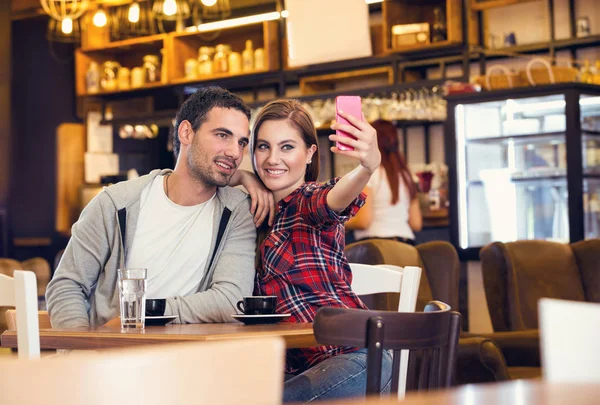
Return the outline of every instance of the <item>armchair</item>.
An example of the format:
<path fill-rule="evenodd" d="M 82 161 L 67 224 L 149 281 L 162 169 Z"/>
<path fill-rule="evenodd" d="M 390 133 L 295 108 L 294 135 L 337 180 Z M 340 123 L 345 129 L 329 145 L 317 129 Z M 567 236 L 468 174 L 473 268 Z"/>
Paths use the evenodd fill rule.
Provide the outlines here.
<path fill-rule="evenodd" d="M 422 311 L 429 301 L 438 300 L 447 303 L 454 309 L 458 308 L 458 294 L 460 263 L 457 252 L 452 245 L 446 242 L 438 241 L 421 244 L 416 247 L 390 240 L 380 239 L 372 239 L 349 244 L 346 248 L 346 256 L 351 263 L 378 264 L 390 264 L 400 266 L 417 266 L 423 268 L 417 299 L 417 311 Z M 498 346 L 492 339 L 473 335 L 460 338 L 457 355 L 457 364 L 455 374 L 455 383 L 460 384 L 509 380 L 504 358 Z M 384 309 L 395 311 L 398 306 L 398 298 L 388 298 L 388 302 L 377 302 L 377 309 Z M 465 332 L 460 335 L 465 336 Z"/>
<path fill-rule="evenodd" d="M 519 241 L 506 243 L 494 242 L 484 247 L 480 253 L 485 293 L 492 323 L 495 333 L 489 335 L 501 348 L 508 366 L 508 374 L 512 379 L 537 377 L 541 375 L 537 305 L 540 298 L 544 297 L 578 301 L 600 302 L 600 240 L 590 240 L 573 243 L 569 245 L 545 241 Z"/>

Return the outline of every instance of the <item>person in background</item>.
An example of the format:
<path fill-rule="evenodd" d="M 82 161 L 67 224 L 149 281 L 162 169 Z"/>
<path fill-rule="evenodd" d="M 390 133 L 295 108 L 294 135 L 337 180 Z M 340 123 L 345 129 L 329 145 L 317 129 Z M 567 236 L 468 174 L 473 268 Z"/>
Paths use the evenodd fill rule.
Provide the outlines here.
<path fill-rule="evenodd" d="M 190 96 L 183 104 L 176 116 L 173 147 L 177 160 L 174 170 L 156 170 L 137 179 L 118 183 L 106 188 L 87 205 L 72 229 L 72 235 L 52 280 L 48 286 L 46 296 L 52 326 L 65 328 L 96 326 L 115 321 L 120 313 L 116 271 L 120 268 L 147 268 L 147 298 L 163 299 L 164 311 L 160 315 L 176 315 L 180 323 L 232 322 L 231 315 L 236 313 L 235 302 L 252 293 L 255 271 L 256 226 L 264 220 L 273 205 L 271 193 L 266 191 L 252 173 L 237 170 L 248 142 L 250 110 L 238 96 L 218 87 L 206 87 Z M 252 205 L 244 192 L 228 187 L 242 183 L 253 197 Z"/>
<path fill-rule="evenodd" d="M 356 241 L 363 239 L 376 238 L 392 239 L 414 245 L 415 233 L 422 229 L 422 219 L 416 187 L 406 163 L 399 150 L 399 144 L 396 128 L 393 123 L 383 120 L 377 120 L 372 125 L 377 132 L 377 141 L 381 155 L 382 164 L 372 177 L 364 191 L 369 197 L 365 205 L 356 216 L 346 223 L 346 230 L 353 230 Z"/>
<path fill-rule="evenodd" d="M 332 141 L 341 141 L 353 147 L 354 151 L 342 151 L 332 147 L 334 153 L 350 156 L 358 160 L 359 166 L 344 177 L 334 179 L 324 184 L 315 183 L 319 173 L 318 144 L 314 124 L 308 112 L 296 100 L 277 100 L 266 105 L 258 114 L 252 132 L 250 149 L 254 170 L 267 188 L 272 191 L 277 205 L 277 211 L 273 227 L 265 230 L 263 238 L 259 237 L 259 248 L 255 295 L 273 295 L 278 298 L 276 313 L 291 314 L 287 322 L 313 322 L 317 309 L 327 306 L 367 309 L 351 288 L 352 276 L 350 267 L 344 253 L 344 222 L 354 215 L 364 203 L 365 197 L 361 192 L 381 162 L 375 130 L 366 122 L 347 114 L 340 112 L 352 125 L 334 124 L 331 129 L 340 129 L 355 136 L 356 140 L 330 135 Z M 284 402 L 308 402 L 318 400 L 364 396 L 366 384 L 366 351 L 348 347 L 323 346 L 287 351 Z M 389 390 L 391 377 L 391 355 L 384 351 L 381 391 Z"/>

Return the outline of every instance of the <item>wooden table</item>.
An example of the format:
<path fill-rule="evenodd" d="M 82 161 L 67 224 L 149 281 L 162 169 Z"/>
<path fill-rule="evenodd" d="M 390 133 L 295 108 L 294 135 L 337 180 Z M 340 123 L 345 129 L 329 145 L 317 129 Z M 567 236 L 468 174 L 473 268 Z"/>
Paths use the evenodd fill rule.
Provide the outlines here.
<path fill-rule="evenodd" d="M 600 403 L 600 384 L 551 384 L 533 380 L 517 380 L 513 382 L 489 384 L 474 384 L 437 392 L 417 394 L 408 394 L 405 400 L 400 403 L 403 405 L 566 405 L 595 405 Z M 383 400 L 374 398 L 363 401 L 329 401 L 321 403 L 325 405 L 399 405 L 398 400 L 390 398 Z"/>
<path fill-rule="evenodd" d="M 147 327 L 143 332 L 137 331 L 121 332 L 120 326 L 112 327 L 105 326 L 89 328 L 55 329 L 40 329 L 40 344 L 42 349 L 97 349 L 149 344 L 200 341 L 218 341 L 276 336 L 284 338 L 288 348 L 300 348 L 317 346 L 311 323 L 282 323 L 271 325 L 257 325 L 247 326 L 240 323 L 225 323 L 223 324 L 179 324 Z M 8 330 L 2 334 L 2 347 L 17 348 L 17 336 L 15 330 Z"/>

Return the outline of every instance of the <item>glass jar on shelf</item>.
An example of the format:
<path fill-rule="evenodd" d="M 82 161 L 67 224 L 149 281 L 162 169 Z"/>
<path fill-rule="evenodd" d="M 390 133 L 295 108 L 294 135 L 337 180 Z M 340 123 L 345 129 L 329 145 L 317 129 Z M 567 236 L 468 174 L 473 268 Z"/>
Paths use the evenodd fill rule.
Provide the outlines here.
<path fill-rule="evenodd" d="M 231 52 L 229 55 L 228 59 L 229 71 L 231 74 L 238 74 L 242 73 L 242 57 L 240 53 L 236 52 Z"/>
<path fill-rule="evenodd" d="M 100 70 L 97 62 L 91 61 L 86 74 L 86 91 L 89 93 L 97 93 L 100 89 Z"/>
<path fill-rule="evenodd" d="M 101 87 L 104 91 L 115 91 L 118 86 L 118 71 L 121 66 L 118 62 L 114 61 L 105 61 L 102 66 L 102 71 L 100 83 Z"/>
<path fill-rule="evenodd" d="M 130 88 L 130 71 L 131 70 L 126 67 L 122 67 L 118 69 L 118 88 L 121 90 L 125 90 Z"/>
<path fill-rule="evenodd" d="M 213 59 L 213 71 L 215 74 L 226 73 L 229 71 L 228 60 L 228 53 L 227 51 L 229 47 L 223 44 L 218 44 L 216 47 L 216 52 Z"/>
<path fill-rule="evenodd" d="M 207 46 L 201 46 L 198 51 L 199 56 L 198 57 L 198 75 L 201 77 L 211 76 L 213 73 L 213 66 L 212 55 L 214 50 L 215 49 Z"/>
<path fill-rule="evenodd" d="M 145 83 L 149 84 L 151 83 L 155 83 L 160 81 L 160 61 L 158 56 L 150 54 L 143 57 L 143 66 Z"/>

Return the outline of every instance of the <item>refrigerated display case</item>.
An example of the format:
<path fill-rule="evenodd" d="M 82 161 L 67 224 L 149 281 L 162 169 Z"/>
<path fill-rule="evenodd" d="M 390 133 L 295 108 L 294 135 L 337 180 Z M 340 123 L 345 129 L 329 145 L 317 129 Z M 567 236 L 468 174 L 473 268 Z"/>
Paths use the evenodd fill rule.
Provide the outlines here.
<path fill-rule="evenodd" d="M 448 119 L 446 123 L 446 159 L 450 168 L 449 179 L 451 201 L 450 212 L 450 229 L 452 241 L 463 257 L 477 259 L 479 248 L 493 241 L 509 241 L 531 239 L 569 242 L 600 237 L 600 86 L 571 83 L 460 95 L 448 97 Z"/>

